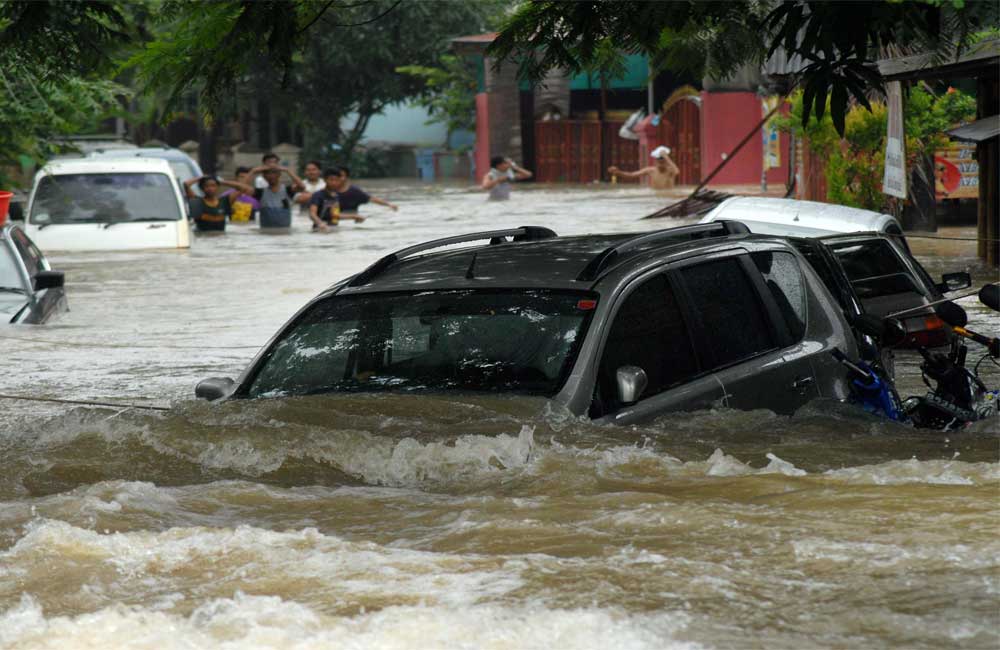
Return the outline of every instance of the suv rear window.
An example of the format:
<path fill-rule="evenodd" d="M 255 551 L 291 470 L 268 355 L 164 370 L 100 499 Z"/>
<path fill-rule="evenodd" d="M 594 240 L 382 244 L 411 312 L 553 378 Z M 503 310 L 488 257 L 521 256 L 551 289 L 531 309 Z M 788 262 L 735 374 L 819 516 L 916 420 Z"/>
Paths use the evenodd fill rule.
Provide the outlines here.
<path fill-rule="evenodd" d="M 731 258 L 696 265 L 684 268 L 680 271 L 690 295 L 693 308 L 700 322 L 697 326 L 703 332 L 703 339 L 710 347 L 716 367 L 724 367 L 774 348 L 770 324 L 763 305 L 753 284 L 738 259 Z"/>
<path fill-rule="evenodd" d="M 860 298 L 867 299 L 908 292 L 919 292 L 913 281 L 911 274 L 888 242 L 880 239 L 861 242 L 848 242 L 829 245 L 841 263 L 852 285 Z"/>
<path fill-rule="evenodd" d="M 800 341 L 805 333 L 807 318 L 806 311 L 807 307 L 806 296 L 802 275 L 796 259 L 789 253 L 777 251 L 755 252 L 751 257 L 761 274 L 791 333 L 794 342 Z"/>
<path fill-rule="evenodd" d="M 592 294 L 535 290 L 491 291 L 458 290 L 334 296 L 316 304 L 298 320 L 268 352 L 248 391 L 250 397 L 315 394 L 328 392 L 440 390 L 509 392 L 552 396 L 558 391 L 567 375 L 581 343 L 595 303 Z"/>

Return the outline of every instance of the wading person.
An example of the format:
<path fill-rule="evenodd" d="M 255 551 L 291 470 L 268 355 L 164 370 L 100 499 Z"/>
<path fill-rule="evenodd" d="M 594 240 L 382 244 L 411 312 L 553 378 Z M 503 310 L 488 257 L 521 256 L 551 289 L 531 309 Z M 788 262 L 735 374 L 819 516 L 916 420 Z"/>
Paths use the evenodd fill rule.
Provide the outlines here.
<path fill-rule="evenodd" d="M 646 167 L 634 172 L 621 171 L 617 166 L 609 166 L 608 173 L 626 178 L 638 178 L 646 176 L 650 177 L 650 185 L 653 189 L 662 190 L 674 188 L 676 179 L 679 174 L 679 170 L 674 162 L 670 158 L 670 149 L 665 146 L 659 146 L 652 151 L 650 155 L 656 161 L 655 165 Z"/>
<path fill-rule="evenodd" d="M 223 193 L 224 198 L 228 196 L 232 211 L 229 220 L 234 223 L 249 223 L 255 219 L 255 214 L 260 210 L 260 205 L 253 195 L 253 189 L 249 183 L 249 176 L 250 168 L 243 166 L 236 168 L 235 178 L 237 182 L 250 189 L 249 193 L 238 189 L 230 189 Z"/>
<path fill-rule="evenodd" d="M 510 198 L 511 184 L 516 181 L 531 178 L 532 172 L 520 167 L 510 159 L 500 156 L 495 156 L 490 160 L 491 168 L 484 176 L 481 185 L 482 189 L 489 191 L 489 200 L 506 200 Z"/>
<path fill-rule="evenodd" d="M 337 192 L 341 218 L 352 218 L 359 223 L 365 219 L 358 212 L 358 208 L 362 205 L 369 202 L 389 208 L 394 211 L 398 211 L 398 206 L 376 196 L 370 195 L 351 182 L 349 168 L 342 165 L 339 169 L 339 177 L 336 188 Z"/>
<path fill-rule="evenodd" d="M 232 214 L 232 206 L 229 195 L 219 195 L 220 185 L 224 185 L 239 191 L 248 193 L 254 191 L 251 187 L 242 183 L 231 181 L 226 181 L 210 176 L 189 179 L 184 182 L 185 192 L 188 198 L 190 209 L 190 213 L 198 231 L 224 231 L 227 218 Z M 193 190 L 192 186 L 197 183 L 204 196 L 199 197 Z"/>
<path fill-rule="evenodd" d="M 262 156 L 261 163 L 263 167 L 278 167 L 280 163 L 280 159 L 279 156 L 271 152 L 267 152 Z M 267 187 L 267 183 L 265 179 L 261 177 L 255 178 L 254 187 L 260 189 Z"/>
<path fill-rule="evenodd" d="M 292 202 L 296 192 L 302 191 L 304 187 L 300 178 L 290 169 L 280 166 L 259 166 L 249 171 L 250 178 L 261 173 L 267 185 L 263 188 L 256 188 L 253 193 L 254 198 L 260 203 L 260 228 L 287 228 L 291 226 L 291 210 Z M 281 173 L 286 173 L 292 181 L 290 185 L 286 185 L 281 182 Z"/>
<path fill-rule="evenodd" d="M 309 205 L 313 194 L 318 191 L 322 190 L 325 184 L 322 172 L 322 167 L 318 161 L 308 161 L 304 168 L 304 173 L 305 177 L 303 180 L 304 190 L 297 193 L 294 198 L 295 208 L 294 214 L 296 218 L 305 218 L 309 217 Z"/>
<path fill-rule="evenodd" d="M 313 193 L 308 206 L 308 214 L 313 223 L 313 231 L 327 232 L 330 225 L 338 225 L 341 217 L 337 191 L 340 181 L 339 169 L 329 168 L 322 173 L 325 184 L 323 188 Z"/>

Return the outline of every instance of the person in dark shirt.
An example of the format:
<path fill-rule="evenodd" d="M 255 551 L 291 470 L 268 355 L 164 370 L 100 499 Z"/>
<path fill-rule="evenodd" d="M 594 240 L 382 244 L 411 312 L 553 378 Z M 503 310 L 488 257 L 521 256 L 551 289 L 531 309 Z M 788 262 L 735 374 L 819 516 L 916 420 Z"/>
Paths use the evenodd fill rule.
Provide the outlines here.
<path fill-rule="evenodd" d="M 249 194 L 254 190 L 248 185 L 239 182 L 222 180 L 212 176 L 202 176 L 184 181 L 185 192 L 189 201 L 190 213 L 198 231 L 224 231 L 227 219 L 231 215 L 232 209 L 229 196 L 219 196 L 220 186 L 224 185 Z M 203 193 L 202 197 L 197 196 L 192 187 L 196 182 Z"/>
<path fill-rule="evenodd" d="M 370 202 L 390 208 L 394 211 L 398 210 L 397 206 L 378 197 L 369 195 L 360 188 L 352 184 L 350 180 L 350 169 L 342 165 L 339 169 L 339 178 L 336 190 L 338 195 L 341 218 L 352 216 L 359 222 L 365 219 L 358 214 L 358 209 L 360 205 Z"/>
<path fill-rule="evenodd" d="M 326 185 L 321 189 L 313 193 L 308 204 L 308 214 L 313 223 L 313 231 L 327 232 L 330 225 L 338 225 L 341 217 L 341 213 L 337 189 L 340 179 L 339 169 L 334 168 L 324 169 L 323 176 Z"/>

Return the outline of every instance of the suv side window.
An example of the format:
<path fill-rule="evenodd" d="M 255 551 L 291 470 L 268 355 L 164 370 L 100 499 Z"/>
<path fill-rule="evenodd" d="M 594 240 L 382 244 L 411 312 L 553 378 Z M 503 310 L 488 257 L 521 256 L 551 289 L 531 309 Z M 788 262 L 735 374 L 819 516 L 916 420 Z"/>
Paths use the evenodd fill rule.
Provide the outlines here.
<path fill-rule="evenodd" d="M 764 251 L 751 254 L 751 257 L 762 276 L 789 329 L 794 342 L 798 342 L 804 337 L 806 326 L 806 296 L 801 272 L 798 264 L 792 254 L 778 251 Z"/>
<path fill-rule="evenodd" d="M 704 356 L 714 359 L 715 367 L 724 367 L 756 355 L 776 347 L 764 306 L 753 284 L 745 271 L 739 258 L 729 258 L 681 268 L 680 273 L 685 283 L 693 310 L 699 322 L 696 326 L 701 330 L 702 340 L 710 347 L 712 354 Z"/>
<path fill-rule="evenodd" d="M 687 380 L 700 372 L 685 323 L 668 280 L 665 275 L 658 275 L 646 281 L 627 296 L 617 313 L 608 334 L 599 369 L 595 407 L 598 416 L 616 410 L 619 406 L 615 371 L 622 366 L 635 365 L 645 370 L 649 383 L 643 394 L 643 399 L 660 393 Z"/>

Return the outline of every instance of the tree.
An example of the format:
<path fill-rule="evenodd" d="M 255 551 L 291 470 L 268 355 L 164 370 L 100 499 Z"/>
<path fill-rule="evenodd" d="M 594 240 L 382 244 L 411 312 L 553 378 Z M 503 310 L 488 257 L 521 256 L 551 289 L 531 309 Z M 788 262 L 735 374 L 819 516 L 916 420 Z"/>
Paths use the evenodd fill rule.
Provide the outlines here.
<path fill-rule="evenodd" d="M 117 108 L 129 91 L 119 85 L 95 77 L 113 68 L 113 53 L 130 38 L 123 14 L 115 3 L 99 0 L 92 2 L 65 3 L 52 0 L 20 1 L 0 1 L 0 188 L 17 185 L 16 170 L 27 171 L 57 154 L 72 149 L 64 137 L 94 128 L 99 120 Z"/>
<path fill-rule="evenodd" d="M 77 76 L 63 76 L 57 79 L 36 78 L 32 70 L 17 65 L 0 70 L 0 188 L 8 188 L 17 184 L 17 179 L 10 173 L 14 169 L 27 170 L 43 163 L 54 155 L 73 149 L 62 139 L 92 127 L 98 119 L 116 107 L 118 100 L 127 91 L 113 82 L 87 80 Z"/>
<path fill-rule="evenodd" d="M 834 203 L 878 211 L 887 208 L 887 196 L 882 192 L 887 115 L 885 104 L 873 100 L 869 111 L 855 104 L 847 112 L 843 137 L 837 134 L 829 114 L 820 119 L 815 119 L 802 126 L 803 92 L 798 90 L 790 96 L 791 116 L 777 118 L 779 128 L 805 139 L 812 151 L 826 161 L 825 170 L 828 192 L 826 199 Z M 943 131 L 975 118 L 975 99 L 953 89 L 938 95 L 921 83 L 912 89 L 904 106 L 904 113 L 908 167 L 920 169 L 919 162 L 949 142 Z M 924 179 L 932 185 L 934 179 Z"/>
<path fill-rule="evenodd" d="M 803 121 L 822 118 L 828 105 L 835 129 L 842 134 L 850 99 L 869 107 L 868 91 L 881 88 L 881 78 L 873 69 L 875 59 L 904 47 L 935 51 L 941 57 L 957 55 L 978 30 L 995 26 L 1000 18 L 997 2 L 972 0 L 869 0 L 850 2 L 831 2 L 824 0 L 734 0 L 726 2 L 679 0 L 673 2 L 601 1 L 562 2 L 555 0 L 540 0 L 523 5 L 508 18 L 488 52 L 497 58 L 518 61 L 524 75 L 539 80 L 548 69 L 563 67 L 579 73 L 597 60 L 601 48 L 611 42 L 619 52 L 640 52 L 650 57 L 654 66 L 721 78 L 729 77 L 747 63 L 759 64 L 780 48 L 805 62 L 798 83 L 803 90 Z"/>
<path fill-rule="evenodd" d="M 459 2 L 440 3 L 411 1 L 403 3 L 374 21 L 365 22 L 362 15 L 337 14 L 338 23 L 329 25 L 322 19 L 318 23 L 319 30 L 309 40 L 293 75 L 291 91 L 302 100 L 299 107 L 308 139 L 324 148 L 334 143 L 339 146 L 341 159 L 350 159 L 371 118 L 388 106 L 422 94 L 426 90 L 427 77 L 397 72 L 398 63 L 405 62 L 411 66 L 428 67 L 435 65 L 449 48 L 452 37 L 484 30 L 500 5 L 496 1 L 471 3 Z M 353 123 L 345 129 L 340 125 L 346 115 L 354 115 Z M 353 20 L 354 27 L 346 31 L 335 26 Z M 307 142 L 308 153 L 322 153 Z"/>

